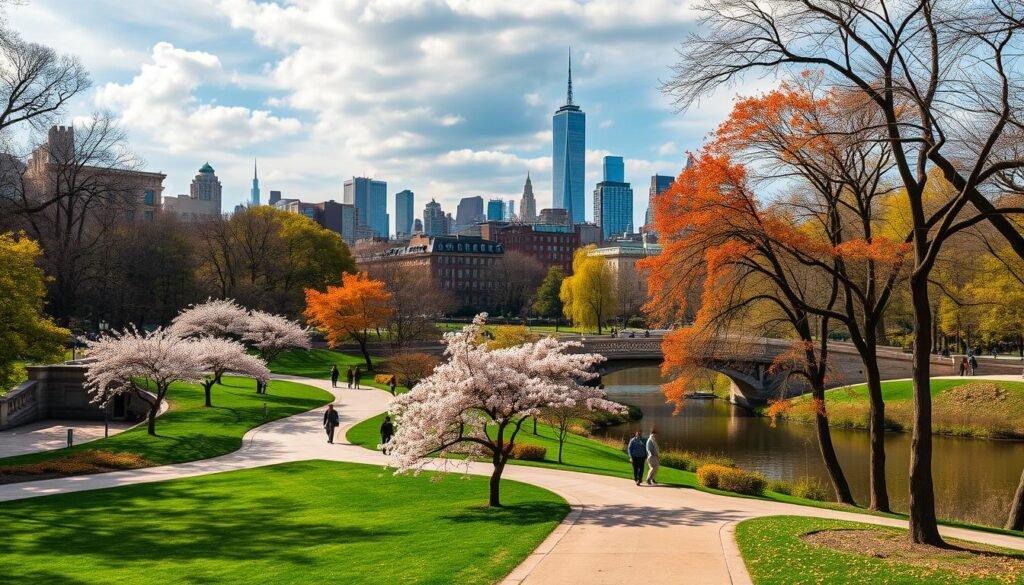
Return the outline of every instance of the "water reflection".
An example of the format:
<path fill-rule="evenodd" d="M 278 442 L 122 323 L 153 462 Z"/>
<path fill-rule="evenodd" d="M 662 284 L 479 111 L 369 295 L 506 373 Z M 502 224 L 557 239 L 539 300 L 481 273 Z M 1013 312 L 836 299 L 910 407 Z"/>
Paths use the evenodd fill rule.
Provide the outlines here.
<path fill-rule="evenodd" d="M 658 390 L 659 374 L 656 366 L 642 366 L 607 374 L 603 379 L 610 397 L 639 407 L 645 413 L 642 421 L 605 429 L 601 434 L 622 438 L 640 428 L 646 435 L 652 426 L 657 427 L 661 446 L 726 454 L 744 468 L 760 470 L 768 477 L 792 480 L 806 475 L 826 479 L 812 425 L 779 422 L 773 429 L 767 420 L 721 400 L 690 400 L 679 415 L 672 416 L 673 408 Z M 938 513 L 943 517 L 995 525 L 1003 524 L 1024 463 L 1024 442 L 996 441 L 935 436 L 933 465 Z M 858 502 L 867 502 L 869 446 L 867 432 L 833 429 L 833 439 L 836 450 Z M 909 433 L 889 433 L 886 439 L 888 485 L 894 509 L 906 510 L 910 437 Z"/>

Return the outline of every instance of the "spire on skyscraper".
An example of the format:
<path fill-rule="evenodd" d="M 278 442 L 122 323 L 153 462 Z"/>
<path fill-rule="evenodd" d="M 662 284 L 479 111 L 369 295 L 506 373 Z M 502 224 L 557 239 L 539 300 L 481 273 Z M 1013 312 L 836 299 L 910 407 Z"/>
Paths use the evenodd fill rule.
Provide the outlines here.
<path fill-rule="evenodd" d="M 254 179 L 258 179 L 257 166 L 257 160 L 254 156 Z"/>
<path fill-rule="evenodd" d="M 566 105 L 573 105 L 572 75 L 571 68 L 571 47 L 569 48 L 568 71 L 567 98 Z"/>
<path fill-rule="evenodd" d="M 256 158 L 254 158 L 254 176 L 252 182 L 252 186 L 250 194 L 250 206 L 260 206 L 260 191 L 257 173 L 257 165 Z"/>

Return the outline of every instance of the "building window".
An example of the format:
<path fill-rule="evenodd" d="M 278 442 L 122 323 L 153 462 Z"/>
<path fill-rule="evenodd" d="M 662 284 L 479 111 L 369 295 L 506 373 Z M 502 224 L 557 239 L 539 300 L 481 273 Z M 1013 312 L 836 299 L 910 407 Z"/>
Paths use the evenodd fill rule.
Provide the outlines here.
<path fill-rule="evenodd" d="M 153 220 L 153 211 L 149 210 L 145 211 L 144 212 L 144 221 L 148 222 L 152 222 Z"/>
<path fill-rule="evenodd" d="M 144 193 L 143 201 L 145 205 L 154 205 L 155 196 L 154 191 L 150 190 L 146 190 Z"/>

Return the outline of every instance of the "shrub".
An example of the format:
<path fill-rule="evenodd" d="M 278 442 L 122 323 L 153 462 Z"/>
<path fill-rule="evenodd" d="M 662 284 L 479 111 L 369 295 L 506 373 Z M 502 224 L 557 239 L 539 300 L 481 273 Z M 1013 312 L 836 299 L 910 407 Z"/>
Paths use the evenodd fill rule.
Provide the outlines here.
<path fill-rule="evenodd" d="M 695 471 L 700 467 L 707 465 L 717 465 L 725 467 L 735 467 L 735 462 L 730 458 L 724 455 L 705 452 L 695 452 L 680 450 L 664 450 L 660 456 L 660 463 L 667 467 L 689 471 Z"/>
<path fill-rule="evenodd" d="M 816 478 L 802 477 L 795 482 L 792 487 L 792 495 L 802 498 L 818 501 L 833 501 L 834 495 L 832 491 L 822 482 Z"/>
<path fill-rule="evenodd" d="M 691 470 L 692 461 L 688 458 L 689 453 L 682 451 L 663 451 L 660 455 L 659 460 L 660 464 L 666 467 L 683 470 Z"/>
<path fill-rule="evenodd" d="M 706 487 L 748 495 L 762 495 L 768 481 L 761 473 L 748 471 L 737 468 L 712 464 L 700 466 L 697 470 L 697 477 L 700 484 Z"/>
<path fill-rule="evenodd" d="M 529 444 L 515 444 L 510 455 L 512 459 L 528 461 L 543 461 L 546 457 L 546 448 L 541 446 Z"/>
<path fill-rule="evenodd" d="M 766 489 L 769 491 L 781 494 L 788 495 L 792 495 L 792 485 L 788 482 L 784 480 L 770 480 L 767 485 Z"/>
<path fill-rule="evenodd" d="M 391 382 L 393 375 L 391 374 L 376 374 L 374 377 L 374 381 L 379 384 L 383 385 L 387 385 Z"/>

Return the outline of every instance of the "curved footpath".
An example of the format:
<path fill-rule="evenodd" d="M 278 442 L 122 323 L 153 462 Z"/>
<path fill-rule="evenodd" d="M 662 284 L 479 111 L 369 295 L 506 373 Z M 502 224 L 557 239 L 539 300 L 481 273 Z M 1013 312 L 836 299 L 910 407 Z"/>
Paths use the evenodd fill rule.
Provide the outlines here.
<path fill-rule="evenodd" d="M 562 495 L 573 506 L 572 512 L 532 554 L 506 578 L 505 583 L 670 583 L 745 584 L 751 582 L 731 536 L 735 523 L 752 517 L 784 514 L 843 519 L 894 526 L 906 526 L 904 521 L 753 499 L 715 495 L 692 489 L 665 487 L 637 487 L 631 480 L 559 470 L 509 465 L 503 477 L 540 486 Z M 144 469 L 4 485 L 0 486 L 0 502 L 58 493 L 89 490 L 223 472 L 297 460 L 321 459 L 383 465 L 387 459 L 379 453 L 345 443 L 326 445 L 321 423 L 322 408 L 264 425 L 249 432 L 240 451 L 209 460 Z M 305 383 L 334 392 L 342 419 L 338 436 L 343 437 L 350 426 L 386 410 L 391 395 L 381 390 L 330 389 L 329 381 L 279 375 L 275 378 Z M 1024 538 L 943 527 L 945 535 L 1024 551 Z M 472 464 L 469 472 L 489 476 L 490 464 Z M 465 469 L 461 464 L 448 462 L 450 472 Z"/>

